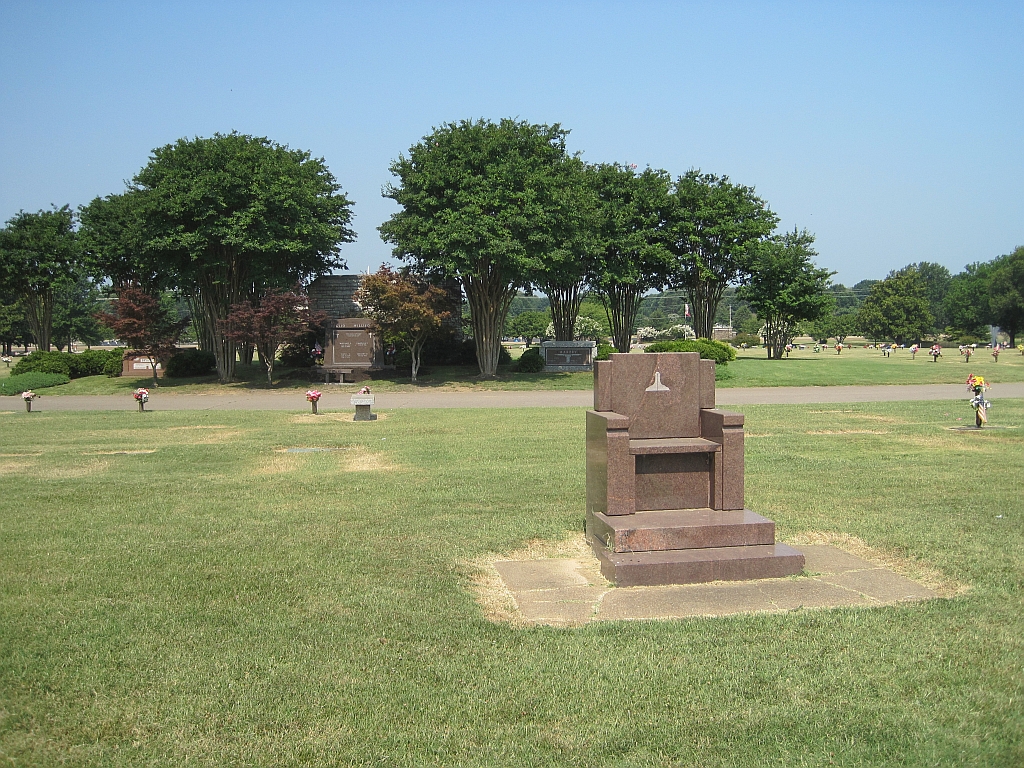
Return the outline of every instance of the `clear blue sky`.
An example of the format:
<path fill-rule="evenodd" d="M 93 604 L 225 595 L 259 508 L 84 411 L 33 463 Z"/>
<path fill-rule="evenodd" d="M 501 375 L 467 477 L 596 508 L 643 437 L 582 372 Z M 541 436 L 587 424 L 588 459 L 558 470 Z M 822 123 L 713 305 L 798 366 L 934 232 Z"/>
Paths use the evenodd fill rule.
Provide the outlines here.
<path fill-rule="evenodd" d="M 420 3 L 44 2 L 0 0 L 0 219 L 57 204 L 77 205 L 118 190 L 145 164 L 151 150 L 179 138 L 240 130 L 321 155 L 355 203 L 357 242 L 342 249 L 351 269 L 374 268 L 391 255 L 375 229 L 395 208 L 380 196 L 392 160 L 438 124 L 459 119 L 514 117 L 568 127 L 570 146 L 591 161 L 619 161 L 664 168 L 676 176 L 695 166 L 755 187 L 781 217 L 783 228 L 806 227 L 816 234 L 820 261 L 848 285 L 924 259 L 958 271 L 968 262 L 991 259 L 1024 243 L 1024 3 L 696 3 L 424 2 Z"/>

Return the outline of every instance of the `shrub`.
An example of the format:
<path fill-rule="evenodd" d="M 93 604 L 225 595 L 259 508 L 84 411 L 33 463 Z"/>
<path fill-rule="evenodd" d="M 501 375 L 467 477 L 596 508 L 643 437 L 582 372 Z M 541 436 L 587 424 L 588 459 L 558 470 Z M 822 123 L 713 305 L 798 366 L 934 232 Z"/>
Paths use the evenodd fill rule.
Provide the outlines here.
<path fill-rule="evenodd" d="M 32 372 L 64 374 L 71 379 L 102 374 L 106 372 L 109 361 L 114 360 L 120 372 L 123 349 L 113 350 L 88 350 L 79 354 L 53 351 L 35 351 L 20 360 L 12 370 L 12 376 Z"/>
<path fill-rule="evenodd" d="M 534 347 L 526 350 L 520 357 L 516 366 L 516 371 L 523 373 L 537 373 L 543 371 L 545 364 L 539 348 Z"/>
<path fill-rule="evenodd" d="M 166 369 L 166 376 L 174 378 L 181 378 L 202 376 L 210 374 L 216 368 L 216 359 L 213 353 L 196 349 L 185 349 L 176 353 L 169 359 Z"/>
<path fill-rule="evenodd" d="M 0 395 L 20 395 L 23 391 L 41 389 L 66 384 L 70 381 L 69 377 L 63 374 L 32 371 L 24 374 L 13 375 L 0 380 Z"/>
<path fill-rule="evenodd" d="M 117 354 L 111 354 L 104 365 L 103 372 L 107 377 L 118 377 L 122 375 L 123 369 L 123 350 L 114 350 Z"/>
<path fill-rule="evenodd" d="M 11 370 L 11 375 L 15 376 L 32 372 L 62 374 L 70 379 L 71 369 L 69 354 L 60 352 L 49 352 L 37 350 L 19 360 Z"/>
<path fill-rule="evenodd" d="M 735 359 L 737 353 L 730 345 L 707 339 L 697 339 L 686 341 L 672 341 L 656 342 L 647 346 L 645 352 L 655 353 L 660 352 L 698 352 L 703 359 L 712 359 L 719 365 L 727 365 L 729 361 Z"/>
<path fill-rule="evenodd" d="M 112 360 L 120 374 L 123 355 L 123 349 L 116 349 L 112 350 L 88 350 L 79 354 L 69 355 L 71 371 L 70 375 L 71 379 L 89 376 L 102 375 L 106 373 L 108 365 Z"/>
<path fill-rule="evenodd" d="M 617 353 L 617 350 L 614 346 L 606 344 L 598 344 L 596 357 L 595 359 L 600 361 L 609 360 L 610 358 L 610 354 Z"/>

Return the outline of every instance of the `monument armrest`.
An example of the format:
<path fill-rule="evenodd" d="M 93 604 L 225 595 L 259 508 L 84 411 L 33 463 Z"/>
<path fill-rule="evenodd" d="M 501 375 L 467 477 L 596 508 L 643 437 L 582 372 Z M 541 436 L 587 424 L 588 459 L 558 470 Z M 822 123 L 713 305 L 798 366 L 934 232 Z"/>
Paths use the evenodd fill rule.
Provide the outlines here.
<path fill-rule="evenodd" d="M 605 429 L 610 431 L 615 430 L 628 430 L 630 421 L 627 416 L 610 411 L 588 411 L 595 417 L 604 421 Z"/>
<path fill-rule="evenodd" d="M 744 416 L 742 413 L 726 411 L 718 409 L 702 409 L 700 413 L 701 423 L 701 431 L 702 435 L 721 434 L 724 428 L 733 427 L 742 427 L 744 423 Z"/>

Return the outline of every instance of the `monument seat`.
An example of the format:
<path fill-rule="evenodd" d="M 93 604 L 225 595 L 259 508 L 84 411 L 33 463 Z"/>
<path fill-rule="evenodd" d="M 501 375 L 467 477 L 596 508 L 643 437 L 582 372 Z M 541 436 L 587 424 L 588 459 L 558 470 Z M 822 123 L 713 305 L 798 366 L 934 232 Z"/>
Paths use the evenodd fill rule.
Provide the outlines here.
<path fill-rule="evenodd" d="M 595 365 L 595 409 L 587 412 L 586 448 L 587 474 L 587 536 L 608 579 L 619 584 L 665 584 L 722 579 L 765 578 L 800 573 L 804 557 L 788 546 L 775 543 L 775 523 L 744 508 L 744 416 L 715 408 L 715 363 L 694 353 L 614 354 Z"/>
<path fill-rule="evenodd" d="M 629 452 L 633 455 L 718 452 L 722 450 L 722 444 L 703 438 L 698 437 L 694 438 L 663 438 L 629 439 Z"/>

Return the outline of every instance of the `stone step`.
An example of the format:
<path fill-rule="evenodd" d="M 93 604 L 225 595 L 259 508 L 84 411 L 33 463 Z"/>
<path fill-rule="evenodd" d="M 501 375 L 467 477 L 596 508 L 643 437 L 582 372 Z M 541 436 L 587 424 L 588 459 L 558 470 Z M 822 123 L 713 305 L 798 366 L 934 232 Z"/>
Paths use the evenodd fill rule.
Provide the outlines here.
<path fill-rule="evenodd" d="M 700 583 L 723 580 L 732 581 L 782 577 L 799 574 L 804 568 L 804 555 L 788 545 L 780 544 L 624 553 L 611 552 L 594 538 L 592 547 L 600 562 L 602 574 L 618 587 Z"/>
<path fill-rule="evenodd" d="M 749 510 L 715 510 L 702 508 L 698 509 L 643 511 L 632 515 L 610 516 L 599 513 L 589 514 L 587 520 L 587 536 L 600 540 L 609 551 L 617 553 L 759 545 L 772 545 L 775 541 L 775 522 Z"/>

